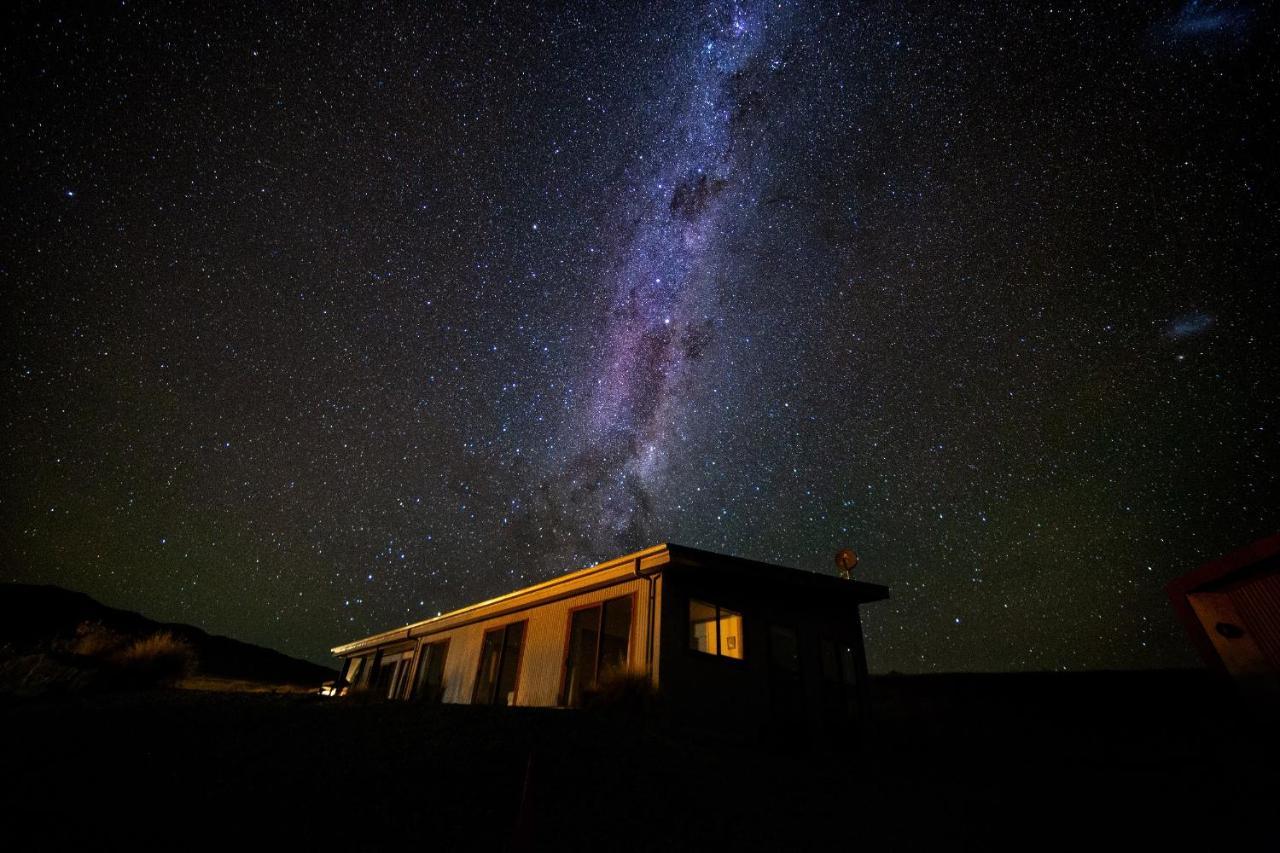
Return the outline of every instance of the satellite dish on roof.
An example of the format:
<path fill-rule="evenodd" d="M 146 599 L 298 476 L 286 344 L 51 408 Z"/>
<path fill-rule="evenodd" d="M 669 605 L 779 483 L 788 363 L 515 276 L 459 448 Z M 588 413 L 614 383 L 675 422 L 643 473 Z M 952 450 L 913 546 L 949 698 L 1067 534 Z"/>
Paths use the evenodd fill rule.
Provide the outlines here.
<path fill-rule="evenodd" d="M 843 548 L 836 552 L 835 557 L 836 564 L 841 576 L 845 579 L 851 579 L 852 570 L 856 567 L 859 561 L 858 555 L 850 548 Z"/>

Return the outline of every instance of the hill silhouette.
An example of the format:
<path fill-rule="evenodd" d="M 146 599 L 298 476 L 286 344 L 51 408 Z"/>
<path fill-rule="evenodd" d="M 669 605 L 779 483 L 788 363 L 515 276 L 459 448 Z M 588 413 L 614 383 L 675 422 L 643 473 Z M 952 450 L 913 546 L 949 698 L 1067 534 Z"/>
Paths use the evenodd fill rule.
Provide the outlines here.
<path fill-rule="evenodd" d="M 189 624 L 159 622 L 134 612 L 106 606 L 85 594 L 55 586 L 0 583 L 0 659 L 24 675 L 24 681 L 30 682 L 31 667 L 43 667 L 48 681 L 74 682 L 67 669 L 86 666 L 86 655 L 74 653 L 75 643 L 88 629 L 109 635 L 121 642 L 133 642 L 165 634 L 194 653 L 194 675 L 209 678 L 301 687 L 316 686 L 336 676 L 336 671 L 267 648 L 206 632 Z M 61 673 L 60 678 L 46 674 L 50 671 Z"/>

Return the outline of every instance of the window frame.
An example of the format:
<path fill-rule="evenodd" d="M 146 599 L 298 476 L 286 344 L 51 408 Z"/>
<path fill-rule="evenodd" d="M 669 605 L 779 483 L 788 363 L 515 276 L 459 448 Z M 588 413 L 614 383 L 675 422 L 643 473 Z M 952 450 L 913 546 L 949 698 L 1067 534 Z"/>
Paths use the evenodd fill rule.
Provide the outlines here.
<path fill-rule="evenodd" d="M 444 669 L 448 661 L 448 654 L 452 637 L 445 637 L 442 639 L 423 642 L 416 651 L 412 673 L 406 696 L 411 701 L 427 701 L 443 703 L 444 679 Z M 422 680 L 426 674 L 422 670 L 423 665 L 430 665 L 437 655 L 433 648 L 438 650 L 438 655 L 442 658 L 440 687 L 441 695 L 440 700 L 425 700 L 422 694 L 423 685 Z"/>
<path fill-rule="evenodd" d="M 767 666 L 769 721 L 772 733 L 786 742 L 791 743 L 805 731 L 809 709 L 808 687 L 805 672 L 804 638 L 800 623 L 787 621 L 768 621 L 768 657 Z M 780 634 L 789 635 L 792 657 L 789 661 L 779 660 L 781 645 L 778 640 Z"/>
<path fill-rule="evenodd" d="M 404 686 L 404 672 L 413 657 L 413 646 L 398 644 L 377 649 L 372 656 L 372 662 L 369 667 L 369 675 L 366 680 L 367 688 L 372 695 L 391 700 L 399 699 Z"/>
<path fill-rule="evenodd" d="M 498 705 L 497 693 L 501 680 L 502 669 L 507 656 L 507 630 L 516 625 L 523 625 L 521 640 L 513 680 L 510 704 L 500 703 L 504 706 L 513 707 L 517 704 L 526 642 L 528 638 L 528 628 L 529 618 L 515 620 L 488 628 L 483 632 L 472 693 L 471 704 Z M 484 702 L 477 701 L 483 672 L 485 640 L 492 634 L 502 632 L 497 665 L 495 672 L 495 678 L 491 687 L 491 695 Z"/>
<path fill-rule="evenodd" d="M 683 619 L 686 629 L 685 652 L 699 658 L 733 661 L 737 665 L 745 665 L 746 661 L 745 637 L 748 618 L 744 610 L 690 595 L 687 599 Z M 693 623 L 690 617 L 690 609 L 695 602 L 715 609 L 716 641 L 716 651 L 703 651 L 693 646 Z M 723 611 L 727 611 L 740 619 L 742 625 L 739 637 L 740 656 L 736 657 L 727 654 L 721 649 L 720 626 Z"/>
<path fill-rule="evenodd" d="M 860 693 L 862 685 L 856 656 L 858 652 L 856 644 L 852 640 L 824 633 L 819 636 L 818 659 L 819 688 L 825 725 L 829 726 L 858 721 L 864 713 L 861 702 Z M 826 652 L 828 647 L 832 650 L 835 666 L 839 669 L 838 678 L 830 678 L 827 669 Z M 846 655 L 847 661 L 852 668 L 852 673 L 845 671 Z M 841 707 L 836 712 L 835 703 Z"/>
<path fill-rule="evenodd" d="M 345 682 L 345 687 L 341 688 L 344 694 L 362 688 L 368 679 L 370 667 L 371 655 L 364 654 L 350 656 L 341 676 L 341 681 Z"/>
<path fill-rule="evenodd" d="M 630 666 L 635 645 L 635 634 L 637 623 L 638 592 L 634 590 L 628 593 L 579 605 L 570 609 L 566 615 L 560 683 L 560 687 L 557 696 L 557 704 L 561 707 L 571 707 L 568 702 L 569 657 L 572 651 L 574 615 L 584 610 L 599 608 L 600 613 L 597 623 L 597 634 L 595 660 L 595 683 L 592 687 L 598 686 L 599 669 L 603 646 L 603 632 L 604 610 L 607 603 L 631 598 L 631 607 L 627 638 L 627 666 Z"/>
<path fill-rule="evenodd" d="M 801 634 L 797 626 L 789 623 L 779 622 L 769 622 L 769 667 L 771 672 L 776 671 L 783 672 L 795 677 L 799 680 L 803 680 L 804 662 L 804 657 L 802 653 Z M 780 666 L 776 656 L 777 648 L 775 637 L 775 632 L 784 632 L 790 634 L 793 645 L 794 657 L 794 668 Z"/>
<path fill-rule="evenodd" d="M 405 675 L 412 665 L 413 658 L 412 653 L 404 653 L 395 661 L 395 669 L 393 673 L 387 699 L 400 699 L 405 685 Z"/>

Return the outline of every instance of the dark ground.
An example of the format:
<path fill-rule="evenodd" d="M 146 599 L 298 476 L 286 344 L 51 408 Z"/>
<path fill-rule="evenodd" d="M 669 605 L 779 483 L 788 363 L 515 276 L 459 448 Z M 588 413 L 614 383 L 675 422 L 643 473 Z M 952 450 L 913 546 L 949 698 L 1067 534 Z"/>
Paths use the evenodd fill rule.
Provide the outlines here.
<path fill-rule="evenodd" d="M 7 701 L 1 708 L 9 831 L 46 850 L 124 841 L 133 849 L 262 844 L 273 840 L 357 849 L 702 849 L 962 849 L 1017 848 L 1277 849 L 1275 724 L 1266 711 L 1198 672 L 891 677 L 877 678 L 878 719 L 861 750 L 850 754 L 742 746 L 672 733 L 655 721 L 598 713 L 373 703 L 302 696 L 152 692 Z"/>

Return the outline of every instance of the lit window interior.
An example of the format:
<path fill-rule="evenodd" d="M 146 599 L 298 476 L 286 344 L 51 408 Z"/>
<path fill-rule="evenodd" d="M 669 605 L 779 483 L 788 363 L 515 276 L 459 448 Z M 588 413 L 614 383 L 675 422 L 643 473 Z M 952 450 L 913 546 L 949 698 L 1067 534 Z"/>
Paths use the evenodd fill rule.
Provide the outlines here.
<path fill-rule="evenodd" d="M 743 642 L 743 620 L 741 614 L 713 604 L 696 600 L 689 600 L 690 649 L 704 653 L 737 659 L 742 659 L 744 655 Z"/>

